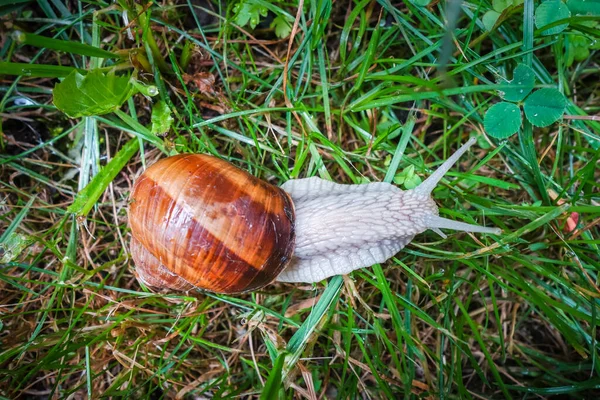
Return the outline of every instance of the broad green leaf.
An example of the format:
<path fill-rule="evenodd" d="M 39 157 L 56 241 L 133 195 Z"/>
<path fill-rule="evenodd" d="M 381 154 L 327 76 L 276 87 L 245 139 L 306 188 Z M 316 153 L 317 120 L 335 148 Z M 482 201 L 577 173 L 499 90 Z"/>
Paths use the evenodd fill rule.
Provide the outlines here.
<path fill-rule="evenodd" d="M 527 118 L 533 125 L 540 127 L 545 127 L 559 120 L 562 116 L 567 105 L 567 101 L 563 94 L 556 89 L 552 88 L 543 88 L 532 93 L 524 102 L 524 111 Z"/>
<path fill-rule="evenodd" d="M 260 21 L 260 16 L 265 17 L 268 12 L 267 8 L 261 5 L 254 0 L 243 0 L 242 2 L 236 5 L 233 9 L 235 15 L 234 22 L 241 27 L 248 25 L 253 29 L 257 26 Z"/>
<path fill-rule="evenodd" d="M 600 1 L 596 0 L 567 0 L 567 6 L 572 14 L 576 16 L 600 16 Z"/>
<path fill-rule="evenodd" d="M 482 22 L 486 30 L 487 31 L 491 31 L 494 27 L 496 23 L 496 22 L 500 16 L 500 13 L 496 11 L 492 10 L 486 12 L 482 18 Z"/>
<path fill-rule="evenodd" d="M 571 13 L 566 5 L 559 0 L 549 0 L 542 3 L 535 11 L 535 24 L 538 29 L 542 28 L 555 22 L 570 17 Z M 562 32 L 568 26 L 568 22 L 542 31 L 541 35 L 553 35 Z"/>
<path fill-rule="evenodd" d="M 288 21 L 286 17 L 282 15 L 280 15 L 274 18 L 270 26 L 272 28 L 274 28 L 276 36 L 283 39 L 289 36 L 291 32 L 292 26 L 292 22 Z"/>
<path fill-rule="evenodd" d="M 522 119 L 519 107 L 514 104 L 506 102 L 501 102 L 492 106 L 486 113 L 484 117 L 484 130 L 491 136 L 498 139 L 505 139 L 516 133 L 521 125 Z"/>
<path fill-rule="evenodd" d="M 513 5 L 513 1 L 511 0 L 493 0 L 492 3 L 492 8 L 499 13 L 500 13 L 505 9 Z"/>
<path fill-rule="evenodd" d="M 155 135 L 160 135 L 168 132 L 173 122 L 173 118 L 171 114 L 171 110 L 165 102 L 161 100 L 156 103 L 152 108 L 151 123 L 151 133 Z"/>
<path fill-rule="evenodd" d="M 513 73 L 513 80 L 506 82 L 512 86 L 511 88 L 504 89 L 500 92 L 500 96 L 505 100 L 515 102 L 523 100 L 533 89 L 535 84 L 535 73 L 531 68 L 524 64 L 519 64 L 515 69 Z"/>
<path fill-rule="evenodd" d="M 418 175 L 414 174 L 414 175 L 406 179 L 404 183 L 404 187 L 408 190 L 413 189 L 420 185 L 422 182 L 422 180 Z"/>
<path fill-rule="evenodd" d="M 53 102 L 57 108 L 72 118 L 105 114 L 120 108 L 125 101 L 134 94 L 135 90 L 128 76 L 117 76 L 110 73 L 105 75 L 99 70 L 91 70 L 87 75 L 83 75 L 76 71 L 72 72 L 61 82 L 54 87 L 53 94 Z"/>

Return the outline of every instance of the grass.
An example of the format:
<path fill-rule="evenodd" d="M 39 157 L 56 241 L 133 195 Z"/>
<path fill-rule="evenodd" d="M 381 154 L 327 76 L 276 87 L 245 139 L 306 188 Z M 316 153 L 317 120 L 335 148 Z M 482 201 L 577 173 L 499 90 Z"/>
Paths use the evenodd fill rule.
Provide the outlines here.
<path fill-rule="evenodd" d="M 0 393 L 7 398 L 260 398 L 469 398 L 596 398 L 600 393 L 598 327 L 600 291 L 599 91 L 600 59 L 594 49 L 586 59 L 569 64 L 565 50 L 581 19 L 560 34 L 543 37 L 532 21 L 537 3 L 528 0 L 501 15 L 501 24 L 489 33 L 483 28 L 482 15 L 491 8 L 490 2 L 436 3 L 421 8 L 408 1 L 299 2 L 281 2 L 245 1 L 270 13 L 256 28 L 237 26 L 233 3 L 161 2 L 136 8 L 126 3 L 58 1 L 22 2 L 0 8 L 3 29 L 0 51 L 0 84 L 0 258 Z M 410 167 L 423 179 L 472 135 L 479 141 L 432 194 L 444 217 L 503 228 L 502 236 L 453 233 L 445 240 L 430 232 L 419 235 L 389 262 L 316 284 L 272 284 L 257 292 L 234 296 L 205 293 L 155 293 L 137 283 L 128 250 L 127 203 L 133 180 L 145 166 L 168 154 L 193 152 L 217 155 L 272 183 L 313 175 L 345 183 L 391 180 Z M 538 87 L 557 87 L 569 101 L 565 117 L 548 128 L 537 128 L 525 120 L 517 136 L 497 141 L 483 130 L 483 114 L 498 101 L 496 78 L 508 77 L 519 62 L 534 68 Z M 141 85 L 158 87 L 157 97 L 136 94 L 114 113 L 69 119 L 52 104 L 52 87 L 73 68 L 112 70 L 116 64 L 121 74 L 136 70 Z M 159 99 L 168 104 L 175 122 L 167 134 L 157 135 L 151 131 L 151 108 Z M 278 38 L 268 23 L 274 15 L 289 20 L 289 37 Z M 9 33 L 16 28 L 28 33 L 29 43 L 15 43 Z M 93 47 L 120 54 L 112 60 Z M 584 25 L 586 35 L 598 35 Z M 455 28 L 446 30 L 447 17 Z"/>

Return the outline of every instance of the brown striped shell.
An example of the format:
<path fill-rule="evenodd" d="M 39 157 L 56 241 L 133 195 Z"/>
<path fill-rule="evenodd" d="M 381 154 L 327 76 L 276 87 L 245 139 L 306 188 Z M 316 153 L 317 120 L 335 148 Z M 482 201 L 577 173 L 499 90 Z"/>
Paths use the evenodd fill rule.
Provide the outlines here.
<path fill-rule="evenodd" d="M 271 283 L 289 262 L 292 256 L 295 240 L 293 203 L 288 194 L 281 189 L 260 180 L 227 162 L 211 156 L 196 154 L 164 158 L 147 169 L 135 182 L 129 207 L 129 222 L 132 234 L 131 251 L 136 267 L 138 279 L 151 287 L 185 290 L 195 287 L 220 293 L 238 293 L 257 289 Z"/>

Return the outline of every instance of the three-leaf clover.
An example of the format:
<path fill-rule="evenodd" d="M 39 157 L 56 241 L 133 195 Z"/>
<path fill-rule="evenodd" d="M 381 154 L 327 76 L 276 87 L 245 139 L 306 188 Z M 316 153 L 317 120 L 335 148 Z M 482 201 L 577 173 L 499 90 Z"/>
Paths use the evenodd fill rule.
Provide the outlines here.
<path fill-rule="evenodd" d="M 257 26 L 260 21 L 260 17 L 266 17 L 268 12 L 267 8 L 263 6 L 258 2 L 254 0 L 243 0 L 232 9 L 235 14 L 235 23 L 241 27 L 246 26 L 249 22 L 249 26 L 253 29 Z"/>
<path fill-rule="evenodd" d="M 503 87 L 499 95 L 505 100 L 496 104 L 489 108 L 484 117 L 484 128 L 489 135 L 498 139 L 506 139 L 518 131 L 522 123 L 522 116 L 519 106 L 522 102 L 524 113 L 528 121 L 538 127 L 548 126 L 557 121 L 562 117 L 567 105 L 566 99 L 562 93 L 554 88 L 543 88 L 531 93 L 535 84 L 535 75 L 533 70 L 525 64 L 519 64 L 514 71 L 512 80 L 499 82 Z"/>
<path fill-rule="evenodd" d="M 394 177 L 394 183 L 398 185 L 403 185 L 405 189 L 410 190 L 416 187 L 422 182 L 420 177 L 415 173 L 415 169 L 413 165 L 410 165 Z"/>

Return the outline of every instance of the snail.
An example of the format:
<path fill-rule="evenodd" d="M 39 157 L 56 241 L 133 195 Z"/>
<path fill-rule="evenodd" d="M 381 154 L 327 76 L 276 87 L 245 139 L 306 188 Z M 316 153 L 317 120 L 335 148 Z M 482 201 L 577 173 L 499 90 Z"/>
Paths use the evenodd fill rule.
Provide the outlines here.
<path fill-rule="evenodd" d="M 200 154 L 181 154 L 163 159 L 150 166 L 136 181 L 132 190 L 128 213 L 132 236 L 130 248 L 135 265 L 137 278 L 147 286 L 175 290 L 187 290 L 198 288 L 219 293 L 239 293 L 259 289 L 275 281 L 288 282 L 318 282 L 334 275 L 347 274 L 354 270 L 383 262 L 396 254 L 418 234 L 430 229 L 445 238 L 440 229 L 499 234 L 501 229 L 477 226 L 439 217 L 437 207 L 430 194 L 442 177 L 476 140 L 471 138 L 418 187 L 404 191 L 389 183 L 339 184 L 315 177 L 289 180 L 279 187 L 263 181 L 219 158 Z"/>

